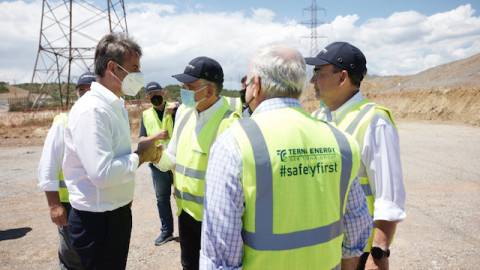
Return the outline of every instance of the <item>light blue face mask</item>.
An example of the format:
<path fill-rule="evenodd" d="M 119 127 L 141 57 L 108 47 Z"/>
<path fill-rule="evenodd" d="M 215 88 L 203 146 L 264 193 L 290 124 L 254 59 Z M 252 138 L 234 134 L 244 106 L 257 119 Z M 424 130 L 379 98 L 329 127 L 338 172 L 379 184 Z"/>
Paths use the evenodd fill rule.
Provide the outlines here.
<path fill-rule="evenodd" d="M 195 93 L 200 91 L 207 87 L 207 85 L 205 85 L 205 86 L 196 91 L 185 89 L 180 89 L 180 94 L 182 102 L 184 105 L 190 108 L 195 108 L 198 104 L 199 103 L 205 99 L 205 98 L 202 99 L 198 101 L 195 101 Z"/>
<path fill-rule="evenodd" d="M 323 102 L 319 101 L 320 106 L 323 108 L 327 108 L 327 107 Z"/>

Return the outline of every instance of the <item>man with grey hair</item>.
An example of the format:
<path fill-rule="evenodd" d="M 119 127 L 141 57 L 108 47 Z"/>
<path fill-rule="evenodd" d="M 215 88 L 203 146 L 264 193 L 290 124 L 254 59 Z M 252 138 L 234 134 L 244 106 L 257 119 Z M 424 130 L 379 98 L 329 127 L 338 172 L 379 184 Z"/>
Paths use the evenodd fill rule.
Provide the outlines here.
<path fill-rule="evenodd" d="M 129 38 L 116 34 L 111 34 L 103 37 L 97 45 L 94 59 L 96 80 L 91 85 L 91 90 L 72 107 L 65 128 L 65 146 L 63 172 L 72 209 L 68 219 L 68 229 L 73 248 L 78 252 L 84 269 L 125 269 L 127 260 L 132 225 L 131 206 L 134 193 L 136 169 L 145 161 L 158 162 L 162 151 L 155 147 L 154 142 L 140 142 L 136 151 L 132 154 L 128 114 L 121 95 L 136 95 L 143 85 L 143 76 L 140 72 L 140 58 L 142 54 L 139 45 Z"/>
<path fill-rule="evenodd" d="M 206 176 L 200 264 L 202 269 L 251 269 L 338 269 L 341 263 L 343 269 L 353 269 L 366 244 L 371 226 L 366 201 L 355 174 L 360 162 L 358 145 L 353 138 L 324 122 L 313 118 L 304 112 L 298 99 L 306 83 L 306 65 L 302 55 L 296 50 L 284 44 L 273 44 L 259 48 L 251 58 L 247 74 L 246 89 L 246 100 L 253 112 L 251 117 L 236 120 L 217 140 L 212 147 Z"/>

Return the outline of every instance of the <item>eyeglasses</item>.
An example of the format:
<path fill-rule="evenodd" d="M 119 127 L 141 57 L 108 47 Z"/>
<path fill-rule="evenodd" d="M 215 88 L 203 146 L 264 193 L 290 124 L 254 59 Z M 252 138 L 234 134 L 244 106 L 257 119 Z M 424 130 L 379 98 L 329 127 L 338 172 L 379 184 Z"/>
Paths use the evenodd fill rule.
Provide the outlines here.
<path fill-rule="evenodd" d="M 193 85 L 189 86 L 186 84 L 182 84 L 181 87 L 183 89 L 196 91 L 194 90 L 200 90 L 208 86 L 208 84 L 207 84 L 196 86 Z M 199 89 L 196 89 L 197 88 Z"/>

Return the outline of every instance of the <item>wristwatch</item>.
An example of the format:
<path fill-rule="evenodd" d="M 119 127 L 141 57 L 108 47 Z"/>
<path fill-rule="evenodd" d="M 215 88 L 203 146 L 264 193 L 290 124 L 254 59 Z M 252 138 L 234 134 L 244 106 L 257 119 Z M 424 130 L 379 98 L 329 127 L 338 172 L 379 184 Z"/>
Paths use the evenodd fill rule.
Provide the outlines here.
<path fill-rule="evenodd" d="M 372 247 L 371 251 L 370 252 L 373 258 L 379 260 L 385 257 L 387 257 L 387 259 L 390 255 L 390 251 L 388 248 L 386 251 L 382 249 L 379 247 Z"/>

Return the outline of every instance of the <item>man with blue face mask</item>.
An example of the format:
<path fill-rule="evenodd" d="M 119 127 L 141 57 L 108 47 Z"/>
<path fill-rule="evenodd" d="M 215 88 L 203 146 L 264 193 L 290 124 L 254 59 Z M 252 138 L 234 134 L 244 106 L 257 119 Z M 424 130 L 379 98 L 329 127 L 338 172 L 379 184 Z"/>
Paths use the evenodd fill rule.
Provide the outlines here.
<path fill-rule="evenodd" d="M 174 192 L 178 210 L 179 237 L 181 248 L 181 262 L 184 269 L 198 269 L 203 208 L 204 184 L 210 147 L 221 132 L 226 128 L 233 118 L 241 116 L 237 113 L 231 113 L 227 99 L 218 95 L 223 87 L 224 76 L 222 68 L 218 62 L 208 57 L 197 57 L 188 64 L 182 74 L 172 75 L 182 83 L 181 96 L 184 107 L 181 112 L 177 111 L 174 129 L 169 145 L 157 166 L 162 170 L 175 170 Z"/>
<path fill-rule="evenodd" d="M 122 95 L 136 95 L 143 85 L 143 77 L 140 72 L 140 58 L 142 54 L 140 46 L 129 38 L 116 34 L 111 34 L 103 37 L 97 45 L 94 59 L 96 82 L 92 82 L 90 92 L 76 102 L 72 108 L 66 123 L 65 132 L 65 148 L 63 166 L 64 180 L 66 184 L 72 209 L 68 219 L 68 229 L 72 245 L 79 255 L 84 269 L 125 269 L 128 254 L 132 224 L 131 205 L 134 193 L 136 169 L 144 162 L 157 162 L 161 155 L 161 150 L 155 146 L 154 142 L 140 142 L 136 151 L 132 153 L 129 120 Z"/>

